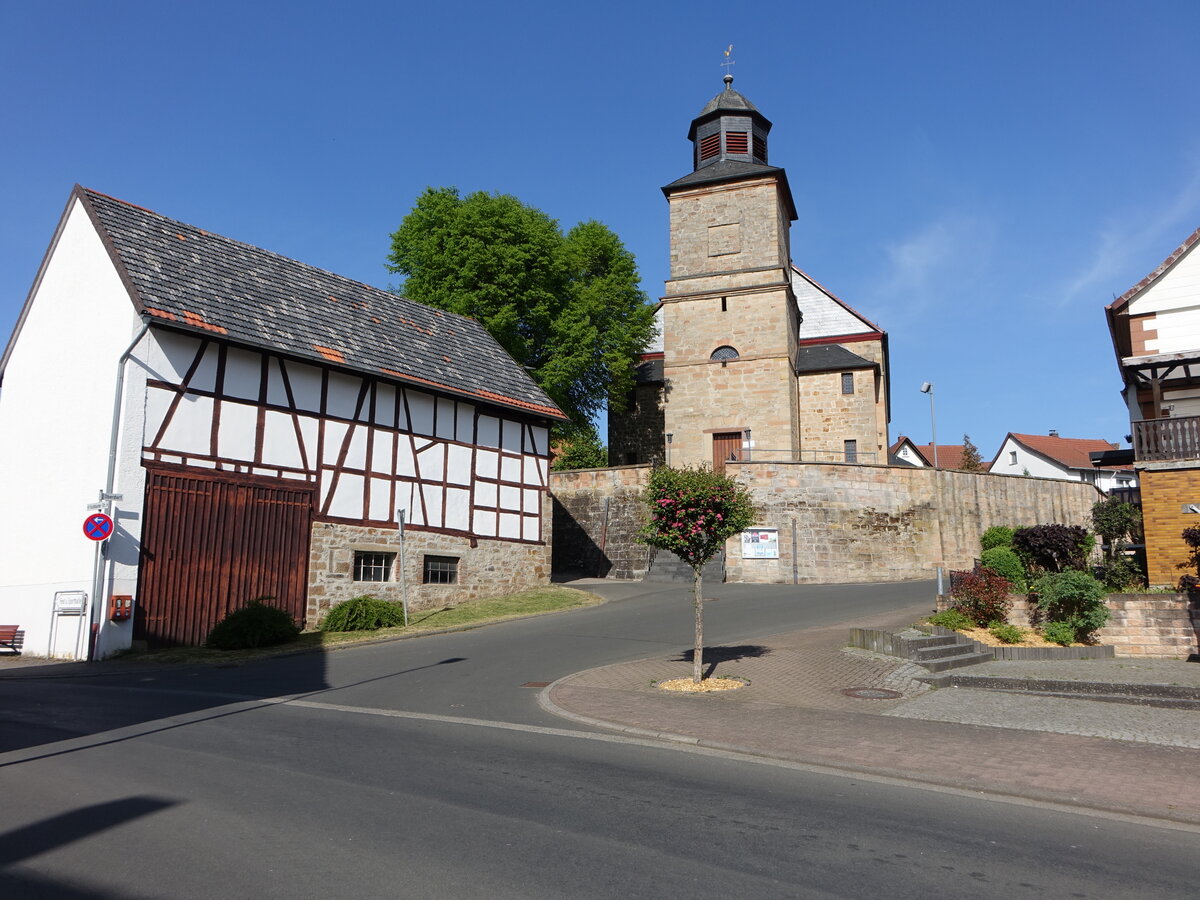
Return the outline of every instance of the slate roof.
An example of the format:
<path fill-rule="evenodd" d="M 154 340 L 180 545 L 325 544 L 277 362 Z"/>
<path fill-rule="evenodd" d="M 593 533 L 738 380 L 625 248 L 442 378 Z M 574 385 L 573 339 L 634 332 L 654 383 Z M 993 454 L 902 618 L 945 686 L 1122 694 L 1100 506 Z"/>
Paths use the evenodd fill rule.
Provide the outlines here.
<path fill-rule="evenodd" d="M 490 405 L 515 408 L 554 419 L 567 418 L 476 320 L 439 310 L 250 245 L 217 235 L 77 185 L 72 196 L 80 199 L 100 233 L 139 311 L 172 328 L 225 337 L 229 340 L 359 372 L 459 394 Z"/>
<path fill-rule="evenodd" d="M 812 373 L 836 370 L 849 370 L 867 368 L 876 368 L 877 364 L 850 351 L 843 346 L 834 344 L 825 344 L 798 348 L 796 366 L 796 373 Z"/>
<path fill-rule="evenodd" d="M 665 192 L 674 188 L 745 178 L 761 175 L 779 174 L 786 179 L 784 168 L 739 160 L 724 159 L 692 172 L 674 181 L 661 189 Z"/>
<path fill-rule="evenodd" d="M 703 118 L 708 115 L 719 110 L 726 111 L 732 111 L 759 112 L 752 102 L 739 92 L 728 86 L 709 101 L 696 118 Z M 730 86 L 733 78 L 729 78 Z"/>

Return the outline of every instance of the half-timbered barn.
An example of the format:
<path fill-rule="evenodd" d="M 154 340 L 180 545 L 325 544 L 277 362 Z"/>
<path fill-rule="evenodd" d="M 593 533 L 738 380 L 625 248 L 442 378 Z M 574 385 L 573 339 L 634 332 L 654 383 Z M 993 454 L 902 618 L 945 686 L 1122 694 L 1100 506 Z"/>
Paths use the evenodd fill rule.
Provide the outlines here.
<path fill-rule="evenodd" d="M 75 187 L 0 364 L 0 471 L 8 514 L 0 518 L 0 619 L 25 630 L 25 652 L 64 656 L 108 655 L 138 639 L 151 645 L 200 644 L 216 621 L 251 598 L 266 596 L 311 626 L 337 601 L 365 593 L 424 606 L 542 583 L 549 579 L 548 427 L 564 415 L 476 321 L 442 311 L 171 219 L 87 189 Z M 85 518 L 108 512 L 115 525 L 108 540 L 93 542 L 83 533 Z"/>

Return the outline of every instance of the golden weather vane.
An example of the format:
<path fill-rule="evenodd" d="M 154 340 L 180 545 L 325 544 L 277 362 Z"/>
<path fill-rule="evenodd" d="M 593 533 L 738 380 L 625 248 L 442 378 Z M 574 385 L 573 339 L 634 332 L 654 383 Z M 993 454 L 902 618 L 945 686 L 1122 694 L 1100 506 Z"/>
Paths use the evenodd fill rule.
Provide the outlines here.
<path fill-rule="evenodd" d="M 731 42 L 724 52 L 723 50 L 724 61 L 720 65 L 726 69 L 726 75 L 731 74 L 728 68 L 736 63 L 731 57 L 733 49 L 733 45 Z"/>

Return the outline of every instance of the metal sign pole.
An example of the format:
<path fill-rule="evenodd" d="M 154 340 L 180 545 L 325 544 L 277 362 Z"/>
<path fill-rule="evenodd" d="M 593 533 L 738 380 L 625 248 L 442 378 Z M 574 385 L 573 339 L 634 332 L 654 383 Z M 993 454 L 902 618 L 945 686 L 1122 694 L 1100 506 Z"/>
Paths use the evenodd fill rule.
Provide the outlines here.
<path fill-rule="evenodd" d="M 398 524 L 399 544 L 399 559 L 398 576 L 401 583 L 404 624 L 406 628 L 409 620 L 408 608 L 407 585 L 405 566 L 405 512 L 404 508 L 398 508 L 396 512 Z"/>

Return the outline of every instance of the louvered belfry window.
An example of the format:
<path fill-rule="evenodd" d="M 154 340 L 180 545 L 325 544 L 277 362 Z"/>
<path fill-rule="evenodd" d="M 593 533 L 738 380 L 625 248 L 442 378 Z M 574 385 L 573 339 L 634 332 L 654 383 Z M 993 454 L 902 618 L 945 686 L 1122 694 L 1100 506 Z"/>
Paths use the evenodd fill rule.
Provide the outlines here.
<path fill-rule="evenodd" d="M 749 152 L 748 135 L 746 132 L 726 132 L 726 152 L 730 153 L 745 154 Z"/>
<path fill-rule="evenodd" d="M 767 159 L 766 139 L 754 134 L 753 139 L 753 156 L 761 162 L 766 163 Z"/>
<path fill-rule="evenodd" d="M 700 159 L 705 160 L 717 155 L 720 150 L 720 133 L 715 133 L 701 139 L 700 144 Z"/>

